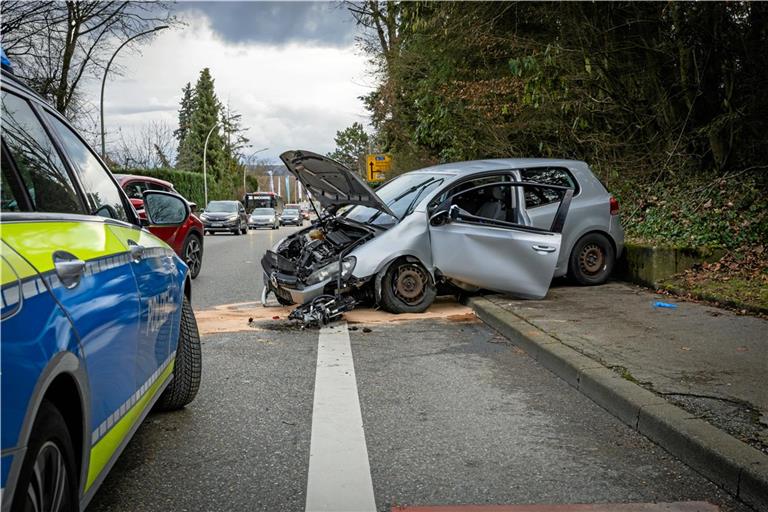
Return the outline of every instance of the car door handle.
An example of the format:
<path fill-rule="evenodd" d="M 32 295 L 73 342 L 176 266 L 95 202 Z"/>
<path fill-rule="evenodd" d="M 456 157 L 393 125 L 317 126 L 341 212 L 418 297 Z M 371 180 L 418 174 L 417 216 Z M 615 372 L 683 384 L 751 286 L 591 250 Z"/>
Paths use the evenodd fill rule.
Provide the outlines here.
<path fill-rule="evenodd" d="M 556 251 L 556 248 L 551 246 L 539 245 L 533 245 L 532 248 L 535 251 L 541 253 L 552 253 Z"/>
<path fill-rule="evenodd" d="M 54 265 L 55 271 L 59 279 L 64 286 L 69 289 L 76 287 L 84 273 L 86 265 L 84 261 L 77 258 L 73 255 L 64 251 L 56 251 L 53 255 Z"/>
<path fill-rule="evenodd" d="M 132 240 L 128 240 L 129 250 L 130 255 L 133 261 L 139 261 L 144 257 L 145 247 L 136 243 L 136 242 Z"/>

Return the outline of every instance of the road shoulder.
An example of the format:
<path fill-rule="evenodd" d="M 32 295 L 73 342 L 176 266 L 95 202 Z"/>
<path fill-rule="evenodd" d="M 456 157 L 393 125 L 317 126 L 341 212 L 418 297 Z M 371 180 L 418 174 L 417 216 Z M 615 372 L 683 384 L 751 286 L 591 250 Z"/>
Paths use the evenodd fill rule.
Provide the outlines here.
<path fill-rule="evenodd" d="M 622 377 L 599 362 L 566 345 L 527 321 L 524 317 L 485 298 L 477 297 L 469 299 L 469 304 L 481 319 L 508 338 L 544 366 L 621 420 L 679 458 L 688 465 L 745 502 L 760 510 L 768 509 L 768 456 L 667 401 L 662 397 Z"/>

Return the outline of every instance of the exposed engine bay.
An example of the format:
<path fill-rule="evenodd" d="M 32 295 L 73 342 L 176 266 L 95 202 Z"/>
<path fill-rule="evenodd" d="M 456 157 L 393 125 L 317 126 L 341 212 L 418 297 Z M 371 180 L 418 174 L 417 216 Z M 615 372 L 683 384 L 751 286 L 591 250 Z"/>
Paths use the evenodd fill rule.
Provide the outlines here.
<path fill-rule="evenodd" d="M 309 227 L 286 238 L 273 250 L 267 251 L 261 261 L 264 272 L 265 289 L 262 299 L 262 304 L 270 292 L 274 293 L 279 303 L 285 305 L 298 303 L 302 306 L 292 313 L 293 318 L 301 320 L 306 325 L 327 323 L 340 317 L 342 312 L 352 309 L 357 301 L 364 299 L 363 283 L 349 283 L 348 279 L 355 265 L 355 258 L 347 256 L 352 250 L 374 236 L 374 229 L 331 215 L 326 214 Z M 296 290 L 295 296 L 287 289 Z M 327 283 L 317 290 L 322 282 Z M 298 292 L 312 290 L 306 294 Z M 341 298 L 342 291 L 346 296 Z"/>

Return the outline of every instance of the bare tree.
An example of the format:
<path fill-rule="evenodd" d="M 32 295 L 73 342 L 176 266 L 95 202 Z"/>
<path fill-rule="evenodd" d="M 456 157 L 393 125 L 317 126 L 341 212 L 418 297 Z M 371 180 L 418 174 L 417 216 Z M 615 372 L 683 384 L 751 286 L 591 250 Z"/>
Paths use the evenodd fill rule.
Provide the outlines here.
<path fill-rule="evenodd" d="M 102 74 L 105 64 L 116 47 L 132 36 L 162 25 L 180 25 L 165 2 L 101 1 L 89 0 L 84 1 L 50 2 L 4 1 L 2 5 L 2 21 L 0 27 L 4 49 L 9 58 L 13 59 L 17 74 L 27 79 L 28 83 L 42 95 L 51 101 L 57 110 L 71 117 L 77 117 L 81 109 L 81 99 L 78 95 L 78 88 L 85 76 Z"/>
<path fill-rule="evenodd" d="M 171 125 L 164 121 L 154 121 L 141 126 L 136 132 L 127 133 L 120 129 L 119 141 L 109 153 L 109 160 L 115 163 L 119 168 L 132 168 L 151 169 L 161 167 L 172 167 L 171 156 L 175 151 L 176 142 Z"/>

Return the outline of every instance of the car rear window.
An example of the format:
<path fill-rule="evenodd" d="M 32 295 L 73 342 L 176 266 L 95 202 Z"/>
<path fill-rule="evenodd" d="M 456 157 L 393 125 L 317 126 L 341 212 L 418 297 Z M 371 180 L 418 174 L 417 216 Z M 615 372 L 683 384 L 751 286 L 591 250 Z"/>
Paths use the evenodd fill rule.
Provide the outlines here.
<path fill-rule="evenodd" d="M 578 184 L 571 174 L 567 169 L 558 167 L 544 167 L 540 168 L 521 169 L 520 172 L 523 181 L 568 187 L 574 190 L 574 196 L 579 192 Z M 555 190 L 532 187 L 525 187 L 526 208 L 530 208 L 558 202 L 560 200 L 560 196 Z"/>

